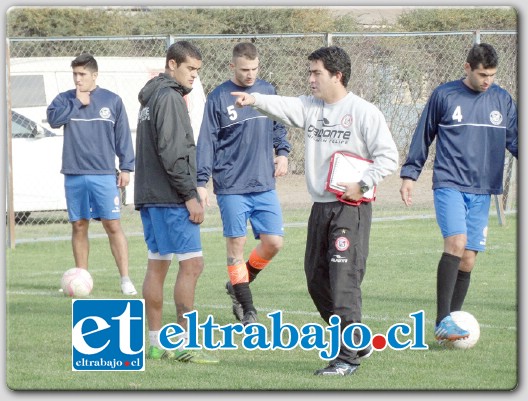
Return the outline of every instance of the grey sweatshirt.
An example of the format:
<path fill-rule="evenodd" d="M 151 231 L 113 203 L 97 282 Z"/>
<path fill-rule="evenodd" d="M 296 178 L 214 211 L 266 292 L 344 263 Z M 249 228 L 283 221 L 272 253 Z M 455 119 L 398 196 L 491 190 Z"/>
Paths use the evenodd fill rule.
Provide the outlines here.
<path fill-rule="evenodd" d="M 388 175 L 392 174 L 398 167 L 398 152 L 395 144 L 382 112 L 374 105 L 350 92 L 344 98 L 330 105 L 312 96 L 289 97 L 252 93 L 256 100 L 253 107 L 272 118 L 287 125 L 304 129 L 305 143 L 305 174 L 307 186 L 313 202 L 332 202 L 336 200 L 335 194 L 324 189 L 332 155 L 337 151 L 346 151 L 374 161 L 362 179 L 369 186 L 377 185 Z"/>

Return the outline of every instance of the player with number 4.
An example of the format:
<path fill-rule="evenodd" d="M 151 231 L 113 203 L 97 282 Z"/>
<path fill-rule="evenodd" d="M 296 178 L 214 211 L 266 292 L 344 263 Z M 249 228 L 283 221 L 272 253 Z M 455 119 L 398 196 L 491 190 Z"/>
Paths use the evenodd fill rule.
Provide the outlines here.
<path fill-rule="evenodd" d="M 428 157 L 429 148 L 436 137 L 436 152 L 433 170 L 433 187 L 436 218 L 444 239 L 444 248 L 437 270 L 437 311 L 435 331 L 435 339 L 454 341 L 468 336 L 469 332 L 458 327 L 449 313 L 461 310 L 469 287 L 471 272 L 475 264 L 477 253 L 485 250 L 491 194 L 501 194 L 503 190 L 503 173 L 506 149 L 517 158 L 518 145 L 517 108 L 510 94 L 494 83 L 498 65 L 498 54 L 490 44 L 474 44 L 469 52 L 464 67 L 466 78 L 442 84 L 434 90 L 420 118 L 412 140 L 407 158 L 401 169 L 402 184 L 400 191 L 403 202 L 408 206 L 412 205 L 413 188 Z"/>

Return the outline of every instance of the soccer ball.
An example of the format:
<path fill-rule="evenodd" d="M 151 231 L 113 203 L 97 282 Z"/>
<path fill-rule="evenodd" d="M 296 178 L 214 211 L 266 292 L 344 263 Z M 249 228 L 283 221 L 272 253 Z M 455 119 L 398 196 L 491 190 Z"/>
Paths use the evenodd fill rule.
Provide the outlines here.
<path fill-rule="evenodd" d="M 470 332 L 470 334 L 467 338 L 454 341 L 446 341 L 442 344 L 447 348 L 458 349 L 468 349 L 474 347 L 478 341 L 480 336 L 480 327 L 478 322 L 475 317 L 471 314 L 467 312 L 463 311 L 456 311 L 451 313 L 453 320 L 459 327 L 466 330 Z"/>
<path fill-rule="evenodd" d="M 88 296 L 91 292 L 93 288 L 93 281 L 91 276 L 89 272 L 85 269 L 75 267 L 68 270 L 63 274 L 61 281 L 61 287 L 63 291 L 64 295 L 71 297 L 84 297 Z"/>

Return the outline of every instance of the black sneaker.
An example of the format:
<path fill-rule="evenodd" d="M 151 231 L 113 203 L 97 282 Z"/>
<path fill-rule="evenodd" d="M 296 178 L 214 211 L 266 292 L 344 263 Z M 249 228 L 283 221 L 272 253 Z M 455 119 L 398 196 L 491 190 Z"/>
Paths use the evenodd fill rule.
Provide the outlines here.
<path fill-rule="evenodd" d="M 244 326 L 245 326 L 252 323 L 256 323 L 257 321 L 257 314 L 255 311 L 251 310 L 244 314 L 242 319 L 241 321 Z"/>
<path fill-rule="evenodd" d="M 349 364 L 345 362 L 333 362 L 325 368 L 315 371 L 313 375 L 318 375 L 345 376 L 353 374 L 359 367 L 359 365 L 355 365 Z"/>
<path fill-rule="evenodd" d="M 358 351 L 357 354 L 358 358 L 361 360 L 365 359 L 371 356 L 374 350 L 372 346 L 370 345 L 367 346 L 367 347 L 363 349 Z"/>
<path fill-rule="evenodd" d="M 238 301 L 236 297 L 235 292 L 232 285 L 230 281 L 227 281 L 225 288 L 232 301 L 232 310 L 233 314 L 238 321 L 242 321 L 242 320 L 244 316 L 242 305 Z"/>

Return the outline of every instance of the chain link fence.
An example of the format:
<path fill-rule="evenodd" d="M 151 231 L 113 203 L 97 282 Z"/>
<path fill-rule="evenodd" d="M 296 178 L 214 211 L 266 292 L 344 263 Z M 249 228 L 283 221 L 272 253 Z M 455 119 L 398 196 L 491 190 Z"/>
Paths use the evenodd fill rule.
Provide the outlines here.
<path fill-rule="evenodd" d="M 260 77 L 275 85 L 280 95 L 295 96 L 309 93 L 307 55 L 321 46 L 338 45 L 348 52 L 352 60 L 352 74 L 348 89 L 377 105 L 385 115 L 400 153 L 400 164 L 404 161 L 419 116 L 432 90 L 441 83 L 464 77 L 463 64 L 469 48 L 476 42 L 490 43 L 497 49 L 500 61 L 496 82 L 507 90 L 517 99 L 517 76 L 518 38 L 516 32 L 490 31 L 472 32 L 427 33 L 288 34 L 266 35 L 213 35 L 47 38 L 17 38 L 8 40 L 8 63 L 7 106 L 13 110 L 12 125 L 8 130 L 8 175 L 13 191 L 8 191 L 8 206 L 15 205 L 8 215 L 9 242 L 43 238 L 69 238 L 70 232 L 64 199 L 50 210 L 40 210 L 37 206 L 30 211 L 16 205 L 19 197 L 31 197 L 41 204 L 44 194 L 61 194 L 63 179 L 60 170 L 62 143 L 61 132 L 54 132 L 46 123 L 45 109 L 58 92 L 73 88 L 70 61 L 81 52 L 91 52 L 98 60 L 111 58 L 118 64 L 113 72 L 109 73 L 100 67 L 98 84 L 119 94 L 124 100 L 131 122 L 131 129 L 135 131 L 135 117 L 139 108 L 137 100 L 138 91 L 149 78 L 163 70 L 166 48 L 176 40 L 190 40 L 201 49 L 203 60 L 200 78 L 206 94 L 230 77 L 229 65 L 233 46 L 240 41 L 252 41 L 260 52 Z M 284 212 L 285 225 L 306 224 L 311 203 L 304 181 L 304 143 L 302 130 L 290 128 L 288 136 L 293 148 L 290 158 L 288 176 L 277 179 L 277 188 Z M 384 180 L 378 188 L 374 218 L 399 218 L 434 215 L 431 186 L 433 145 L 429 160 L 417 184 L 413 208 L 406 208 L 400 198 L 399 191 L 400 181 L 398 172 Z M 516 161 L 508 155 L 505 170 L 505 192 L 492 207 L 498 210 L 515 211 L 517 207 Z M 123 193 L 122 222 L 127 235 L 142 235 L 141 221 L 128 195 Z M 222 226 L 215 202 L 206 212 L 205 230 Z M 18 112 L 28 118 L 28 109 L 39 110 L 39 114 L 20 124 L 15 121 Z M 91 235 L 104 234 L 103 226 L 92 223 Z M 25 124 L 30 134 L 17 132 L 16 126 Z M 44 177 L 39 176 L 45 167 L 54 167 Z M 42 77 L 44 69 L 49 75 Z"/>

